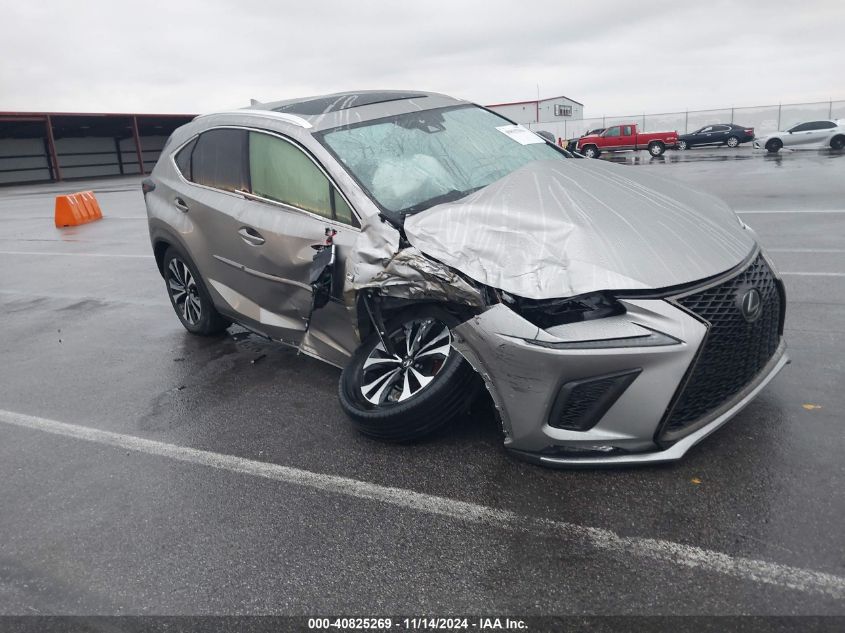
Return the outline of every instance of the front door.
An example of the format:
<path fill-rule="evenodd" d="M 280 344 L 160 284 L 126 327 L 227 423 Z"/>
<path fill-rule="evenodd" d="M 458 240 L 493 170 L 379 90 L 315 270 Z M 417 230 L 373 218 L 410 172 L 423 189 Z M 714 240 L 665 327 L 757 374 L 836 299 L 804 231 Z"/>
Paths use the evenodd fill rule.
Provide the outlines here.
<path fill-rule="evenodd" d="M 251 190 L 242 192 L 244 199 L 239 217 L 238 239 L 241 243 L 237 263 L 243 266 L 243 294 L 258 307 L 262 329 L 274 336 L 333 363 L 342 365 L 355 346 L 353 329 L 342 302 L 343 275 L 347 255 L 359 235 L 359 224 L 349 204 L 315 160 L 300 147 L 283 136 L 250 130 L 248 142 L 248 160 Z M 326 245 L 327 239 L 335 244 L 333 295 L 328 304 L 312 313 L 313 294 L 310 277 L 317 248 Z"/>

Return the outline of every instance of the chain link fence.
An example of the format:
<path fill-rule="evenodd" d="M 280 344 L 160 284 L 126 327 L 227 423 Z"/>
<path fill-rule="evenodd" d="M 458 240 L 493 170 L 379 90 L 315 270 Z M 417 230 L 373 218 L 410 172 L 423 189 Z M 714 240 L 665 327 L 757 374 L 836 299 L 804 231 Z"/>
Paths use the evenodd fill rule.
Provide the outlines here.
<path fill-rule="evenodd" d="M 826 101 L 822 102 L 771 105 L 653 114 L 645 114 L 625 116 L 609 116 L 569 121 L 528 124 L 531 129 L 548 131 L 558 137 L 566 139 L 576 138 L 591 130 L 620 124 L 635 123 L 644 132 L 663 131 L 692 132 L 708 124 L 731 123 L 754 128 L 757 136 L 784 129 L 805 121 L 829 119 L 845 119 L 845 101 Z"/>

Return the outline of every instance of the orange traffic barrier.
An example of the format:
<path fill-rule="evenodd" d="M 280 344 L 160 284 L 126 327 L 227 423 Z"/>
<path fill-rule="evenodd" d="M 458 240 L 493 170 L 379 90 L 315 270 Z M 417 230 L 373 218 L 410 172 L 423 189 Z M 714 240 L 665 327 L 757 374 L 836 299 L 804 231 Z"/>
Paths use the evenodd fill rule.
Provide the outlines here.
<path fill-rule="evenodd" d="M 92 191 L 84 191 L 71 194 L 57 196 L 55 203 L 55 223 L 56 227 L 74 226 L 102 219 L 102 211 Z"/>

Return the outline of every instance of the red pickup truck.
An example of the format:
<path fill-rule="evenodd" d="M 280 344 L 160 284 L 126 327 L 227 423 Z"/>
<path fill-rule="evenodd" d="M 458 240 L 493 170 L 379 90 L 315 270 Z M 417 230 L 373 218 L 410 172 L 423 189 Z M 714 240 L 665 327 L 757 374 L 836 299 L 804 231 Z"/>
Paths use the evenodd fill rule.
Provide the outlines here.
<path fill-rule="evenodd" d="M 604 151 L 610 152 L 615 151 L 647 149 L 652 156 L 661 156 L 667 148 L 676 148 L 678 140 L 678 135 L 677 131 L 664 132 L 639 133 L 636 124 L 624 124 L 609 127 L 599 134 L 584 136 L 578 140 L 578 150 L 589 158 L 596 158 Z"/>

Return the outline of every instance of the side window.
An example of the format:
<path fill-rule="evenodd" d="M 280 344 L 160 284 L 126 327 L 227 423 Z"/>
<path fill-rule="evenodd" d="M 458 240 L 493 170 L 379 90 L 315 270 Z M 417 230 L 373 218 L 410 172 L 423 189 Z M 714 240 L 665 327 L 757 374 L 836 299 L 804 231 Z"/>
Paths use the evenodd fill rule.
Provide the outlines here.
<path fill-rule="evenodd" d="M 249 132 L 249 161 L 252 192 L 259 196 L 311 212 L 329 219 L 333 219 L 356 226 L 358 225 L 350 208 L 325 175 L 305 153 L 293 144 L 272 135 L 254 132 Z"/>
<path fill-rule="evenodd" d="M 341 222 L 355 226 L 359 225 L 351 209 L 342 196 L 336 189 L 332 188 L 332 192 L 335 214 L 336 219 Z"/>
<path fill-rule="evenodd" d="M 192 153 L 198 138 L 194 138 L 178 152 L 174 158 L 177 167 L 182 176 L 189 181 L 192 180 L 191 167 L 191 163 Z"/>
<path fill-rule="evenodd" d="M 605 135 L 605 136 L 610 137 L 616 137 L 620 136 L 620 129 L 617 125 L 617 127 L 612 127 L 608 129 Z"/>
<path fill-rule="evenodd" d="M 820 121 L 815 123 L 815 129 L 819 130 L 828 129 L 836 128 L 836 124 L 830 121 Z"/>
<path fill-rule="evenodd" d="M 200 135 L 192 152 L 190 169 L 193 182 L 226 191 L 244 190 L 248 188 L 245 157 L 246 131 L 234 129 L 213 129 Z"/>
<path fill-rule="evenodd" d="M 789 130 L 787 131 L 792 132 L 796 132 L 807 131 L 811 129 L 811 123 L 804 123 L 795 126 Z"/>
<path fill-rule="evenodd" d="M 624 126 L 623 131 L 623 135 L 625 136 L 629 136 L 633 135 L 632 126 Z"/>
<path fill-rule="evenodd" d="M 700 133 L 707 133 L 713 131 L 713 130 L 712 126 L 708 126 L 703 128 L 700 130 Z"/>

